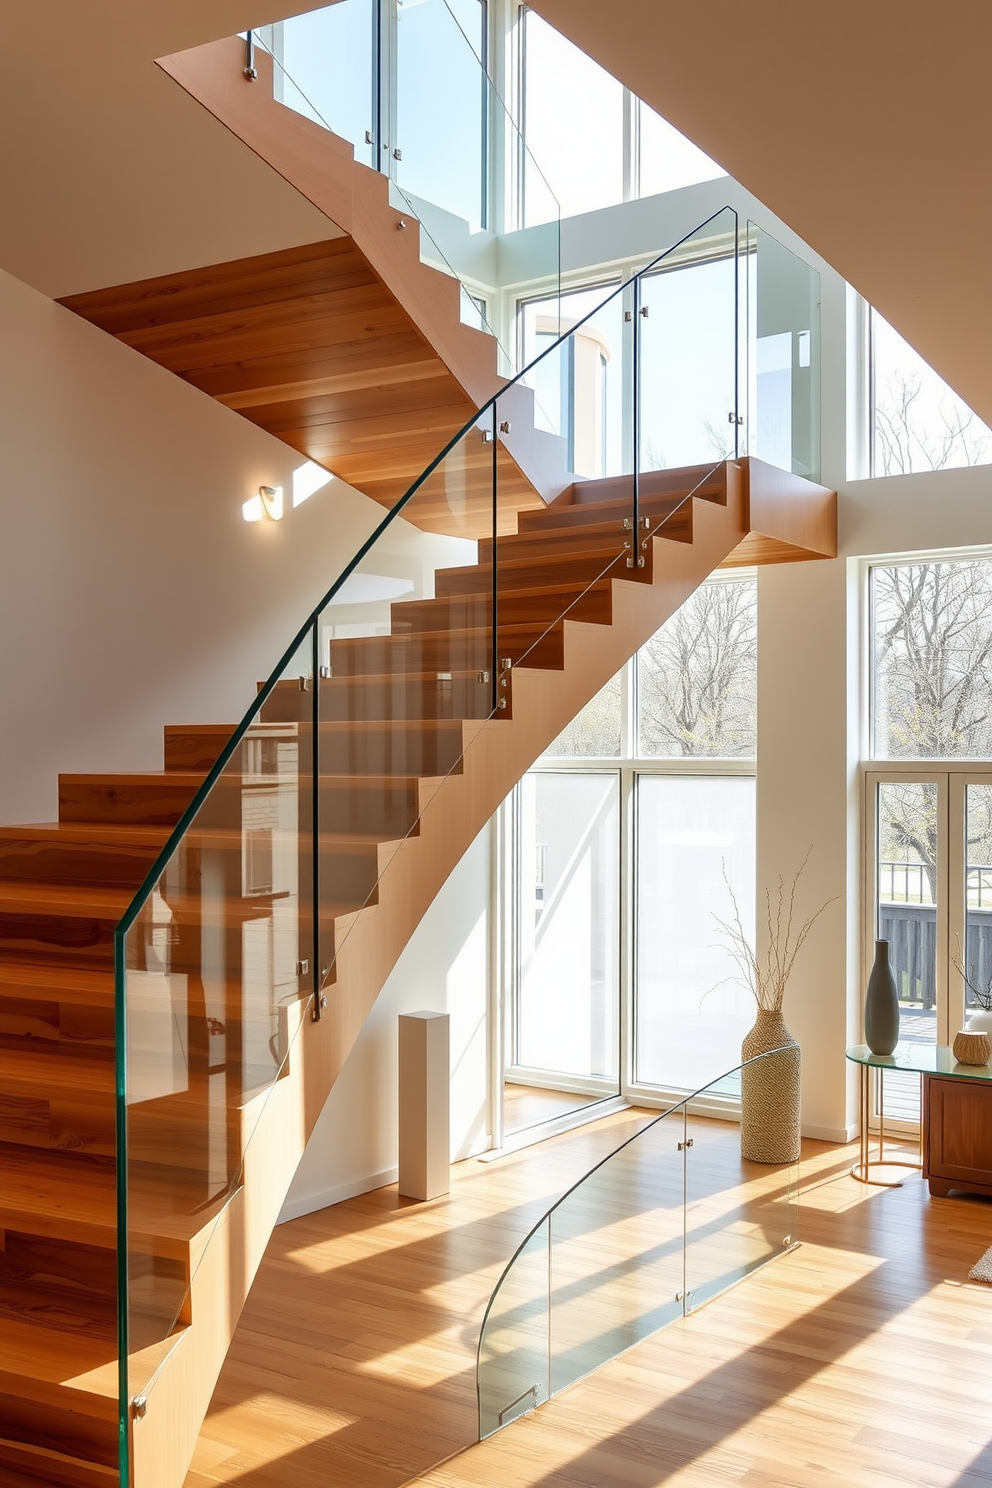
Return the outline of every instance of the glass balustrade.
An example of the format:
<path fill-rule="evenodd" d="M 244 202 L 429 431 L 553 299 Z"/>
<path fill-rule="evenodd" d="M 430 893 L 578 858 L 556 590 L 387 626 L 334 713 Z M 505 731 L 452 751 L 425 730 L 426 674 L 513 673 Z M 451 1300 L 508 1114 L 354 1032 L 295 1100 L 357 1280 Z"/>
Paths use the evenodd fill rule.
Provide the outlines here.
<path fill-rule="evenodd" d="M 741 1159 L 738 1126 L 705 1113 L 712 1097 L 739 1096 L 742 1065 L 658 1117 L 645 1116 L 645 1125 L 575 1184 L 535 1225 L 507 1266 L 488 1305 L 478 1346 L 477 1375 L 480 1438 L 485 1438 L 666 1325 L 682 1317 L 798 1242 L 798 1164 L 757 1164 Z M 782 1048 L 746 1063 L 781 1064 L 785 1080 L 795 1051 Z"/>
<path fill-rule="evenodd" d="M 437 889 L 438 863 L 453 865 L 482 824 L 469 806 L 475 756 L 492 763 L 513 743 L 516 779 L 562 727 L 553 707 L 516 743 L 505 729 L 521 699 L 551 697 L 586 628 L 612 623 L 618 578 L 634 586 L 652 583 L 656 536 L 688 542 L 698 502 L 726 502 L 729 468 L 724 458 L 667 469 L 643 463 L 638 440 L 597 480 L 573 469 L 579 444 L 566 431 L 583 425 L 592 397 L 583 340 L 613 312 L 599 305 L 538 354 L 555 367 L 573 369 L 558 406 L 568 412 L 549 430 L 535 420 L 535 389 L 520 376 L 454 431 L 411 488 L 382 460 L 381 480 L 359 499 L 381 514 L 369 538 L 335 579 L 237 725 L 169 730 L 166 765 L 182 801 L 163 817 L 172 835 L 116 933 L 119 1251 L 122 1464 L 127 1467 L 131 1423 L 157 1387 L 164 1358 L 194 1324 L 216 1282 L 213 1268 L 235 1225 L 266 1234 L 277 1216 L 252 1209 L 252 1174 L 280 1168 L 280 1130 L 303 1131 L 302 1056 L 314 1021 L 355 1029 L 365 1014 L 346 999 L 362 976 L 380 986 Z M 662 1323 L 672 1313 L 685 1182 L 663 1143 L 693 1112 L 684 1109 L 557 1210 L 493 1306 L 516 1341 L 505 1349 L 489 1326 L 487 1347 L 505 1354 L 505 1387 L 486 1387 L 488 1430 Z M 636 407 L 646 375 L 656 403 L 672 381 L 657 366 L 681 347 L 637 335 L 643 284 L 683 255 L 688 238 L 615 290 L 622 393 Z M 731 1251 L 708 1247 L 721 1199 L 699 1166 L 698 1294 L 750 1267 L 770 1243 L 757 1220 L 741 1219 Z M 615 1273 L 588 1290 L 589 1234 L 597 1206 L 614 1211 L 633 1248 Z M 720 213 L 690 237 L 737 258 L 734 214 Z M 698 381 L 693 427 L 703 429 L 717 394 Z M 709 338 L 729 373 L 737 324 Z M 538 1368 L 544 1314 L 556 1345 Z M 541 1255 L 555 1263 L 551 1290 L 540 1291 Z M 655 1166 L 645 1175 L 637 1155 L 657 1146 Z M 736 321 L 734 298 L 721 292 L 718 306 Z"/>

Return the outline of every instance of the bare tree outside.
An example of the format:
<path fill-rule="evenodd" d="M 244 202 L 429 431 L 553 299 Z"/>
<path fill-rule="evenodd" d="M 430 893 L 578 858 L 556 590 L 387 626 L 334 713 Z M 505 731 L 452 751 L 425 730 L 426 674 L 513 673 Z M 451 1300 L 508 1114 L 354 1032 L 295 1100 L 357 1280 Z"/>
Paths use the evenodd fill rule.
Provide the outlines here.
<path fill-rule="evenodd" d="M 639 754 L 658 757 L 754 757 L 756 748 L 756 693 L 757 625 L 756 583 L 750 579 L 711 582 L 700 587 L 638 653 L 638 694 Z"/>
<path fill-rule="evenodd" d="M 873 310 L 872 321 L 874 388 L 874 458 L 876 475 L 893 475 L 977 465 L 992 462 L 992 432 L 902 337 Z"/>
<path fill-rule="evenodd" d="M 620 674 L 616 674 L 566 727 L 549 747 L 545 754 L 556 757 L 581 757 L 588 758 L 617 757 L 620 752 L 621 683 Z"/>

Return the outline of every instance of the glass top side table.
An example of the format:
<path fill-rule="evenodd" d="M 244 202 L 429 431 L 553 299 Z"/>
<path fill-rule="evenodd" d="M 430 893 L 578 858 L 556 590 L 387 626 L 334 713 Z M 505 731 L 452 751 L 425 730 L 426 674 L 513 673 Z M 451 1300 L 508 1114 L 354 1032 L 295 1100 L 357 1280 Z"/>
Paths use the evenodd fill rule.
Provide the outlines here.
<path fill-rule="evenodd" d="M 923 1165 L 922 1084 L 928 1074 L 992 1083 L 992 1065 L 962 1065 L 955 1058 L 952 1050 L 946 1046 L 907 1042 L 899 1044 L 891 1056 L 875 1055 L 866 1045 L 852 1046 L 846 1050 L 846 1059 L 860 1066 L 860 1156 L 850 1173 L 860 1182 L 887 1187 L 901 1186 L 901 1182 L 870 1177 L 870 1169 L 877 1167 L 904 1167 L 922 1172 Z M 919 1145 L 919 1161 L 915 1163 L 884 1158 L 884 1074 L 886 1070 L 916 1073 L 920 1076 L 921 1098 L 921 1119 Z M 879 1071 L 879 1113 L 878 1158 L 869 1159 L 870 1076 L 871 1068 Z"/>

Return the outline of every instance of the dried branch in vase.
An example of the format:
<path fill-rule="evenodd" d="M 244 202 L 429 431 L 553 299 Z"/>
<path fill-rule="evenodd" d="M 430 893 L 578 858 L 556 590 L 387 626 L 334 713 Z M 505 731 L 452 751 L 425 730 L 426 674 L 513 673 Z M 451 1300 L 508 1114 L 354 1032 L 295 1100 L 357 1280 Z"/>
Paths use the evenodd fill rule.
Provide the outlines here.
<path fill-rule="evenodd" d="M 824 911 L 838 896 L 825 901 L 815 913 L 796 926 L 795 901 L 798 887 L 813 849 L 811 844 L 786 892 L 783 876 L 779 876 L 775 901 L 767 886 L 764 893 L 767 937 L 767 945 L 763 956 L 759 957 L 744 929 L 738 904 L 723 864 L 723 876 L 735 912 L 731 921 L 713 914 L 718 933 L 739 969 L 742 983 L 750 989 L 759 1009 L 769 1012 L 781 1012 L 787 985 L 799 953 L 813 926 Z"/>
<path fill-rule="evenodd" d="M 961 943 L 960 934 L 956 937 L 957 947 L 957 956 L 952 958 L 952 964 L 962 977 L 968 989 L 973 995 L 981 1008 L 985 1011 L 992 1011 L 992 974 L 984 980 L 980 980 L 977 975 L 977 968 L 973 965 L 969 968 L 965 965 Z"/>

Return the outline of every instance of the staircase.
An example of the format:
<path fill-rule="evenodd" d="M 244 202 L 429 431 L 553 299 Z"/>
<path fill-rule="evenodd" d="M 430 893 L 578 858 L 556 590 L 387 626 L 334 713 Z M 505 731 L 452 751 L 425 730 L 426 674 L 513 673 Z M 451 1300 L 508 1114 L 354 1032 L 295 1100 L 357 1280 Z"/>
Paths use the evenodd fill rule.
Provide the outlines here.
<path fill-rule="evenodd" d="M 271 687 L 147 898 L 128 945 L 128 1005 L 147 986 L 147 1009 L 128 1028 L 128 1417 L 124 1438 L 134 1488 L 179 1488 L 243 1304 L 308 1137 L 381 986 L 443 883 L 500 802 L 554 737 L 718 565 L 828 557 L 836 551 L 834 493 L 750 460 L 639 477 L 640 567 L 630 567 L 631 479 L 575 482 L 564 467 L 563 442 L 534 428 L 531 392 L 518 384 L 500 396 L 498 555 L 491 551 L 493 444 L 467 439 L 455 503 L 442 483 L 426 484 L 402 514 L 430 531 L 478 538 L 477 562 L 435 571 L 432 596 L 393 604 L 389 634 L 331 640 L 329 676 L 309 676 L 320 710 L 289 669 Z M 235 730 L 225 724 L 166 727 L 161 773 L 60 776 L 58 823 L 0 829 L 0 1480 L 11 1488 L 118 1482 L 118 1227 L 114 931 Z M 420 264 L 414 239 L 387 205 L 383 179 L 353 162 L 350 147 L 271 101 L 270 83 L 245 84 L 237 41 L 168 61 L 167 68 L 343 229 L 321 244 L 74 297 L 69 306 L 391 508 L 477 407 L 500 391 L 492 341 L 458 322 L 458 286 Z M 271 844 L 282 835 L 300 843 L 290 888 L 282 887 Z M 264 942 L 271 1007 L 263 1017 L 248 945 Z M 319 862 L 318 968 L 304 867 Z M 318 762 L 318 852 L 305 846 L 316 814 L 309 769 Z M 492 633 L 493 556 L 498 558 L 499 598 L 496 645 Z M 255 861 L 259 820 L 278 826 Z M 492 657 L 498 656 L 499 707 L 492 709 Z"/>

